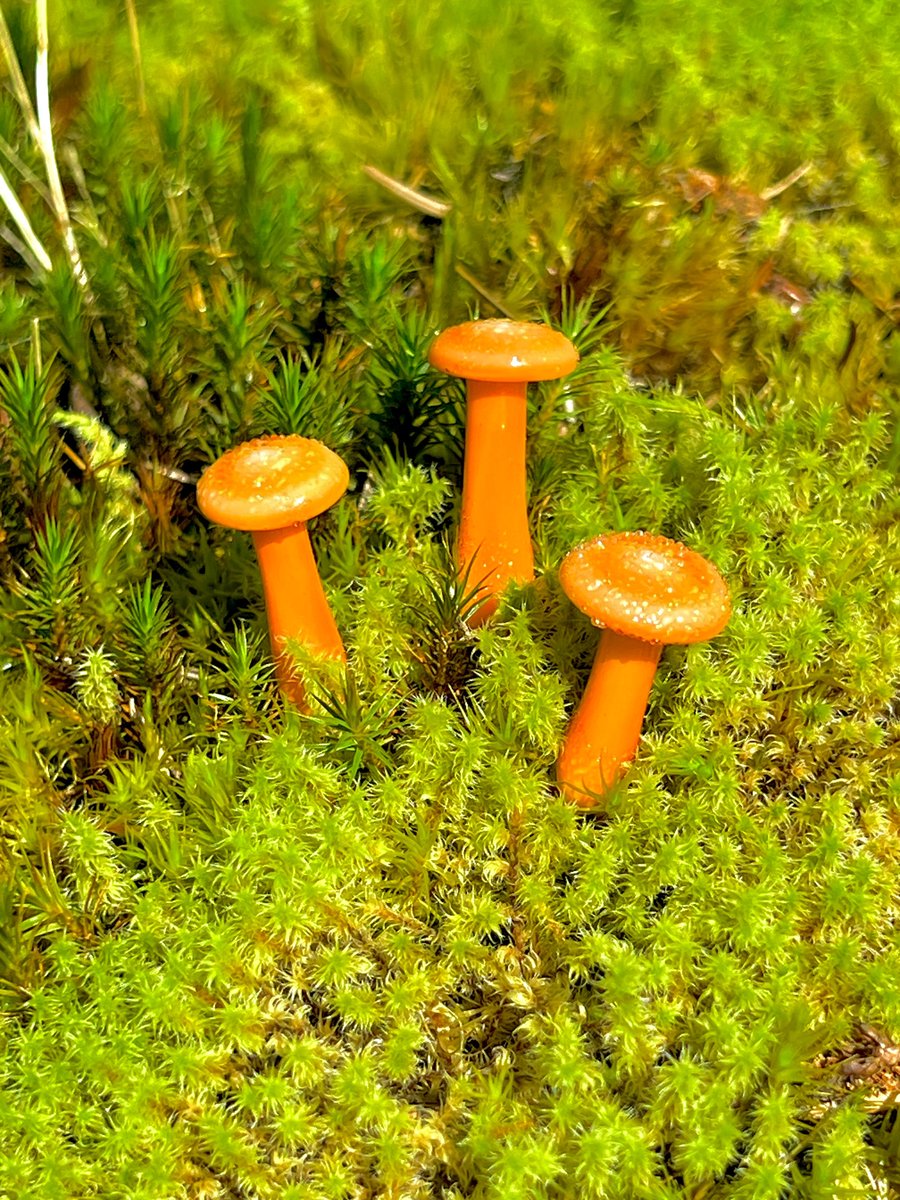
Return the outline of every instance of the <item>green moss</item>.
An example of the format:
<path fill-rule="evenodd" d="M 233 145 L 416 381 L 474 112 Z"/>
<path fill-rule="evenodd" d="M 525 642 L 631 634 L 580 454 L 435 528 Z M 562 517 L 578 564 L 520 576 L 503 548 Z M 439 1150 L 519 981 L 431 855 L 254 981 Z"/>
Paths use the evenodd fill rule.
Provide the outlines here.
<path fill-rule="evenodd" d="M 44 278 L 14 257 L 0 297 L 0 845 L 0 1193 L 34 1200 L 379 1197 L 755 1200 L 884 1195 L 897 1186 L 896 1125 L 872 1035 L 900 1039 L 898 680 L 900 675 L 895 186 L 892 14 L 815 6 L 577 5 L 561 20 L 541 6 L 273 5 L 202 11 L 173 2 L 139 13 L 150 114 L 139 113 L 126 27 L 100 6 L 57 14 L 51 52 L 57 90 L 90 43 L 104 51 L 66 133 L 85 175 L 65 169 L 91 291 L 76 284 L 38 191 L 25 195 L 56 265 Z M 716 562 L 732 588 L 734 616 L 715 642 L 664 651 L 635 764 L 601 809 L 585 815 L 557 796 L 553 768 L 598 637 L 559 589 L 558 564 L 577 541 L 605 530 L 639 527 L 681 539 Z M 576 373 L 530 393 L 528 480 L 538 579 L 510 590 L 492 624 L 471 629 L 472 589 L 454 565 L 464 433 L 463 390 L 426 366 L 434 330 L 494 304 L 562 326 L 583 353 Z M 193 497 L 198 472 L 235 439 L 271 431 L 319 435 L 346 456 L 350 491 L 310 529 L 348 654 L 346 671 L 302 659 L 312 711 L 288 710 L 275 687 L 251 539 L 203 523 Z M 356 170 L 366 160 L 453 203 L 445 219 L 424 219 Z M 0 106 L 3 133 L 35 171 L 41 166 L 11 103 Z M 760 194 L 809 158 L 811 166 L 779 197 Z M 23 56 L 29 43 L 25 10 L 9 22 Z M 855 1052 L 870 1074 L 844 1073 Z"/>
<path fill-rule="evenodd" d="M 4 673 L 5 722 L 31 769 L 31 800 L 13 784 L 4 819 L 19 934 L 4 952 L 9 1023 L 4 1085 L 18 1099 L 7 1114 L 5 1187 L 82 1194 L 102 1181 L 107 1194 L 167 1195 L 205 1180 L 265 1197 L 290 1184 L 317 1196 L 399 1188 L 409 1194 L 560 1195 L 573 1177 L 595 1196 L 681 1194 L 706 1185 L 722 1195 L 775 1195 L 784 1184 L 784 1148 L 809 1137 L 810 1152 L 795 1182 L 812 1196 L 860 1176 L 859 1124 L 812 1116 L 828 1077 L 813 1061 L 845 1039 L 857 1019 L 896 1030 L 900 1005 L 890 966 L 895 943 L 897 785 L 890 706 L 897 680 L 897 546 L 890 478 L 877 464 L 885 430 L 875 415 L 840 418 L 824 441 L 817 413 L 786 399 L 765 427 L 746 432 L 693 400 L 668 394 L 627 407 L 597 391 L 565 437 L 566 483 L 544 526 L 553 554 L 609 521 L 609 495 L 585 500 L 598 434 L 620 407 L 630 454 L 609 476 L 616 495 L 638 498 L 646 464 L 675 485 L 645 499 L 643 516 L 714 555 L 734 586 L 735 619 L 714 644 L 665 652 L 638 763 L 599 817 L 580 817 L 552 791 L 552 763 L 594 639 L 547 574 L 483 630 L 451 695 L 427 694 L 412 646 L 426 644 L 420 581 L 448 568 L 425 524 L 446 494 L 419 469 L 392 463 L 364 509 L 364 577 L 344 595 L 354 699 L 304 717 L 283 713 L 239 628 L 225 657 L 177 629 L 170 600 L 132 591 L 132 634 L 154 621 L 159 669 L 134 677 L 122 649 L 84 650 L 64 687 L 14 665 Z M 137 712 L 108 713 L 109 686 L 136 697 Z M 100 734 L 109 728 L 106 761 L 86 773 Z M 26 767 L 6 749 L 3 770 L 10 785 Z M 325 570 L 335 531 L 316 540 Z M 224 556 L 248 553 L 232 539 Z M 80 721 L 81 750 L 68 728 Z"/>

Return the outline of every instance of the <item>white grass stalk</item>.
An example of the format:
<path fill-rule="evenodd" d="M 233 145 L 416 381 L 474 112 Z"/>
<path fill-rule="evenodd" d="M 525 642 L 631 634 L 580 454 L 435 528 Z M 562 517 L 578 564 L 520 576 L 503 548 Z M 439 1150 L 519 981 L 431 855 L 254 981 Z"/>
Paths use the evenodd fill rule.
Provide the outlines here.
<path fill-rule="evenodd" d="M 20 66 L 5 17 L 0 6 L 0 44 L 10 77 L 12 89 L 30 134 L 37 144 L 40 145 L 40 132 L 38 122 Z"/>
<path fill-rule="evenodd" d="M 44 160 L 54 211 L 62 232 L 64 244 L 76 282 L 85 291 L 89 291 L 89 282 L 74 234 L 60 178 L 53 141 L 49 88 L 49 38 L 46 0 L 36 0 L 37 56 L 35 76 L 37 108 L 38 144 Z"/>
<path fill-rule="evenodd" d="M 5 17 L 0 6 L 0 45 L 10 78 L 12 89 L 29 133 L 42 153 L 49 185 L 49 192 L 41 185 L 39 189 L 51 208 L 62 232 L 65 249 L 76 281 L 88 293 L 89 284 L 74 234 L 60 179 L 53 143 L 49 93 L 49 39 L 46 0 L 36 0 L 37 44 L 36 80 L 37 112 L 31 101 Z M 0 171 L 0 197 L 7 206 L 35 261 L 46 271 L 52 270 L 52 262 L 36 235 L 16 195 L 5 176 Z"/>
<path fill-rule="evenodd" d="M 39 267 L 48 272 L 52 270 L 52 261 L 35 231 L 16 194 L 1 167 L 0 170 L 0 198 L 6 206 L 32 257 Z M 8 236 L 6 240 L 13 244 Z"/>

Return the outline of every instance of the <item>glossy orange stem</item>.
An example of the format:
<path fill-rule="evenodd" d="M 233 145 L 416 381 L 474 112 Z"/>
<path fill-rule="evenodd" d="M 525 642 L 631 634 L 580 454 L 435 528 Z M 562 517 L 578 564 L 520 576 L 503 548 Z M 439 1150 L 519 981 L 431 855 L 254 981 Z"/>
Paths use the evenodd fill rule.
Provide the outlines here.
<path fill-rule="evenodd" d="M 526 500 L 526 383 L 467 381 L 467 413 L 464 472 L 458 555 L 461 571 L 470 564 L 469 585 L 485 580 L 482 591 L 486 598 L 471 619 L 471 624 L 482 624 L 497 608 L 499 595 L 510 581 L 527 582 L 534 578 L 534 562 Z"/>
<path fill-rule="evenodd" d="M 346 653 L 321 583 L 305 521 L 285 528 L 269 531 L 254 531 L 253 538 L 260 565 L 270 636 L 279 684 L 290 700 L 303 710 L 307 707 L 304 688 L 296 676 L 286 642 L 292 639 L 308 647 L 314 655 L 344 661 Z"/>
<path fill-rule="evenodd" d="M 591 807 L 617 780 L 636 752 L 650 691 L 662 648 L 660 644 L 647 642 L 621 635 L 607 629 L 603 633 L 584 695 L 571 721 L 557 768 L 557 776 L 565 797 L 583 807 Z"/>

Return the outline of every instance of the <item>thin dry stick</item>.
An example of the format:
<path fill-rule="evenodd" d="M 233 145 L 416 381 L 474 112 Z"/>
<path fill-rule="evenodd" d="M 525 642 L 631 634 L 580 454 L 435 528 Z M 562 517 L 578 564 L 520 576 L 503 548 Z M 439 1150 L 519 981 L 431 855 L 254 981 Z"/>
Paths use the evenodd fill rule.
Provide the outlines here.
<path fill-rule="evenodd" d="M 236 278 L 234 270 L 229 261 L 229 254 L 223 250 L 214 215 L 210 206 L 203 193 L 199 189 L 193 193 L 206 226 L 212 252 L 217 262 L 222 268 L 224 274 L 230 279 Z"/>
<path fill-rule="evenodd" d="M 134 61 L 138 94 L 138 106 L 141 117 L 146 117 L 148 112 L 147 106 L 138 20 L 134 0 L 125 0 L 125 4 L 129 28 L 129 33 Z"/>
<path fill-rule="evenodd" d="M 777 196 L 797 182 L 810 171 L 813 165 L 812 161 L 807 161 L 781 180 L 767 189 L 763 190 L 760 194 L 761 199 L 767 202 Z"/>
<path fill-rule="evenodd" d="M 89 220 L 80 220 L 80 224 L 88 228 L 100 245 L 105 247 L 108 243 L 107 239 L 102 230 L 97 212 L 88 188 L 83 168 L 75 146 L 70 142 L 63 145 L 62 154 L 68 168 L 75 182 Z"/>
<path fill-rule="evenodd" d="M 362 171 L 371 179 L 414 208 L 432 217 L 443 219 L 452 211 L 452 205 L 435 199 L 405 185 L 371 165 L 362 166 Z M 456 273 L 494 307 L 506 317 L 515 319 L 515 315 L 498 296 L 487 289 L 466 267 L 458 263 L 454 265 Z"/>
<path fill-rule="evenodd" d="M 6 225 L 1 225 L 0 230 L 0 236 L 23 260 L 35 274 L 39 275 L 44 268 L 26 244 Z"/>
<path fill-rule="evenodd" d="M 32 320 L 32 343 L 35 367 L 36 371 L 39 377 L 43 372 L 43 366 L 40 336 L 40 318 L 34 317 Z"/>
<path fill-rule="evenodd" d="M 38 123 L 38 143 L 43 156 L 55 214 L 62 230 L 64 244 L 76 282 L 89 294 L 89 282 L 75 237 L 63 191 L 54 149 L 49 91 L 49 38 L 46 0 L 36 0 L 37 46 L 37 56 L 35 76 Z"/>
<path fill-rule="evenodd" d="M 456 263 L 454 267 L 457 274 L 495 308 L 507 318 L 515 320 L 517 316 L 509 307 L 505 305 L 501 298 L 491 291 L 477 279 L 477 277 L 462 264 Z"/>
<path fill-rule="evenodd" d="M 367 176 L 414 208 L 430 216 L 441 219 L 447 216 L 452 209 L 451 205 L 428 196 L 412 188 L 389 176 L 372 165 L 365 165 L 361 168 Z"/>
<path fill-rule="evenodd" d="M 43 182 L 21 158 L 12 146 L 0 136 L 0 152 L 15 169 L 21 174 L 23 178 L 42 198 L 51 209 L 52 201 L 49 190 Z"/>
<path fill-rule="evenodd" d="M 125 0 L 126 11 L 137 86 L 139 115 L 146 121 L 149 115 L 149 109 L 147 103 L 139 25 L 136 8 L 134 0 Z M 186 238 L 185 225 L 176 202 L 177 195 L 183 194 L 183 189 L 179 189 L 176 194 L 168 185 L 165 189 L 165 203 L 173 228 L 181 240 Z M 162 151 L 158 131 L 154 122 L 148 121 L 149 132 L 162 157 Z"/>

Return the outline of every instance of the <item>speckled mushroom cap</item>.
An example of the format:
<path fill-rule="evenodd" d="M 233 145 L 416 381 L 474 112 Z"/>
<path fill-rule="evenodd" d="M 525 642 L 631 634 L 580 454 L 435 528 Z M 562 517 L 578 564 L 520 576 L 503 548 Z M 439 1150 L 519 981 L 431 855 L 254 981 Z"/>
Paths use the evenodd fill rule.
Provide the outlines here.
<path fill-rule="evenodd" d="M 646 642 L 683 644 L 709 640 L 723 629 L 732 613 L 728 589 L 717 569 L 701 555 L 666 537 L 641 532 L 610 533 L 581 544 L 564 559 L 560 569 L 560 582 L 568 597 L 597 624 Z"/>
<path fill-rule="evenodd" d="M 579 355 L 572 343 L 561 333 L 543 324 L 502 319 L 490 319 L 467 322 L 444 330 L 433 343 L 429 355 L 431 365 L 447 374 L 486 382 L 535 381 L 559 378 L 571 372 L 577 364 Z"/>
<path fill-rule="evenodd" d="M 270 435 L 242 443 L 225 453 L 204 472 L 196 488 L 199 508 L 210 521 L 231 528 L 247 531 L 269 531 L 305 521 L 329 508 L 346 490 L 349 480 L 348 468 L 340 457 L 319 441 L 295 435 Z"/>

